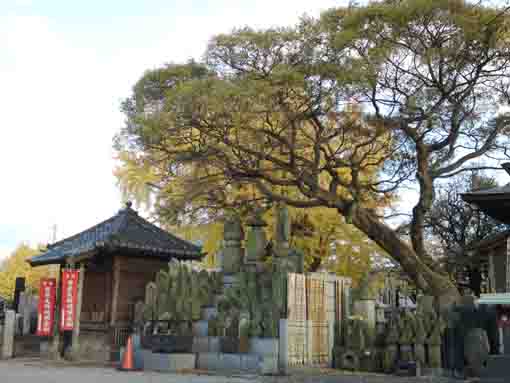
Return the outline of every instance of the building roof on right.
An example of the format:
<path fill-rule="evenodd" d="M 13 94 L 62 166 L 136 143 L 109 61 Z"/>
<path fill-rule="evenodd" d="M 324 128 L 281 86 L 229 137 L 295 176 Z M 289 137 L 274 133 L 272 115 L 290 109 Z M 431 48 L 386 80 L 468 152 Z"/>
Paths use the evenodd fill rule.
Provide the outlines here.
<path fill-rule="evenodd" d="M 461 194 L 462 199 L 466 202 L 475 205 L 488 215 L 495 219 L 507 224 L 510 224 L 510 183 L 504 186 L 480 190 L 475 190 L 468 193 Z M 510 163 L 506 163 L 501 166 L 510 174 Z"/>

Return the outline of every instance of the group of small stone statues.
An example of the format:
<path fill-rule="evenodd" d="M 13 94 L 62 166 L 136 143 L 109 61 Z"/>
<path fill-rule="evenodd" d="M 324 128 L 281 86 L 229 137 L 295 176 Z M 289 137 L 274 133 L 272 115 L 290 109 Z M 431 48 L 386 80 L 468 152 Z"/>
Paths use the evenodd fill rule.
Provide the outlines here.
<path fill-rule="evenodd" d="M 136 315 L 135 322 L 139 325 L 151 325 L 153 333 L 158 334 L 181 335 L 192 335 L 192 323 L 201 319 L 201 307 L 213 305 L 216 294 L 221 294 L 223 287 L 223 282 L 221 273 L 194 270 L 190 265 L 183 262 L 171 261 L 168 267 L 168 271 L 162 270 L 158 272 L 155 282 L 150 282 L 146 288 L 145 302 L 143 308 L 137 307 L 134 312 L 143 313 L 144 316 Z"/>
<path fill-rule="evenodd" d="M 335 365 L 340 368 L 373 371 L 394 372 L 398 366 L 410 362 L 417 362 L 422 368 L 427 367 L 433 369 L 441 368 L 441 353 L 442 335 L 446 327 L 446 323 L 431 306 L 427 307 L 421 306 L 415 312 L 405 309 L 400 310 L 395 309 L 391 317 L 384 327 L 379 332 L 375 327 L 371 328 L 366 320 L 360 317 L 350 317 L 345 326 L 343 333 L 338 328 L 335 349 Z"/>
<path fill-rule="evenodd" d="M 155 282 L 150 282 L 146 288 L 145 303 L 139 302 L 135 310 L 135 322 L 139 328 L 143 328 L 153 334 L 187 336 L 193 335 L 193 322 L 201 320 L 202 309 L 208 307 L 217 307 L 217 314 L 208 319 L 208 336 L 247 337 L 277 337 L 279 320 L 285 312 L 286 274 L 278 272 L 240 272 L 236 274 L 233 286 L 224 290 L 222 273 L 194 270 L 188 263 L 173 261 L 168 264 L 168 271 L 162 270 L 158 272 Z"/>
<path fill-rule="evenodd" d="M 209 321 L 209 336 L 250 337 L 278 337 L 278 329 L 279 319 L 284 315 L 286 290 L 286 274 L 278 272 L 267 273 L 263 272 L 241 272 L 236 275 L 237 279 L 232 287 L 226 290 L 225 295 L 218 303 L 218 316 Z"/>

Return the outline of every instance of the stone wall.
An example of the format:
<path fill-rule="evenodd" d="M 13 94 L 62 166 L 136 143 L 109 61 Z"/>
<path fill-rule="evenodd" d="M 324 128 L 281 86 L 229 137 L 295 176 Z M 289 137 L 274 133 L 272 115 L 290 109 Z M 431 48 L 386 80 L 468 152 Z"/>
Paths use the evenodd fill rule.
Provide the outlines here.
<path fill-rule="evenodd" d="M 81 330 L 79 337 L 80 346 L 78 358 L 79 360 L 104 362 L 110 360 L 110 343 L 109 334 L 105 332 Z"/>

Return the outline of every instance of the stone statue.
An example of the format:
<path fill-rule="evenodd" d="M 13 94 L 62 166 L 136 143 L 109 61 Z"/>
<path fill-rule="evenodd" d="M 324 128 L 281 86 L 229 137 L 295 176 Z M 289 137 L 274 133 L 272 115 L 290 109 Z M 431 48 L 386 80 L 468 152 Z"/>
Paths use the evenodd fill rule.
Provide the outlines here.
<path fill-rule="evenodd" d="M 212 337 L 216 337 L 220 335 L 218 326 L 219 328 L 218 318 L 217 316 L 213 316 L 213 317 L 209 319 L 208 324 L 207 330 L 208 332 L 208 336 Z"/>
<path fill-rule="evenodd" d="M 387 336 L 385 340 L 385 346 L 382 359 L 383 370 L 388 373 L 393 371 L 397 359 L 398 353 L 398 347 L 399 331 L 398 324 L 396 318 L 392 318 L 392 320 L 388 323 L 387 328 Z"/>
<path fill-rule="evenodd" d="M 263 329 L 264 327 L 263 336 L 265 337 L 272 338 L 276 338 L 278 335 L 278 318 L 276 311 L 270 307 L 266 307 L 264 311 L 263 322 Z"/>
<path fill-rule="evenodd" d="M 226 334 L 224 334 L 228 337 L 238 338 L 239 336 L 239 315 L 233 312 L 230 312 L 230 315 L 227 316 L 225 330 Z"/>
<path fill-rule="evenodd" d="M 225 241 L 240 241 L 244 238 L 244 234 L 242 226 L 241 220 L 238 214 L 231 214 L 226 220 L 224 224 L 224 237 Z"/>
<path fill-rule="evenodd" d="M 290 240 L 290 218 L 288 209 L 286 205 L 282 203 L 277 204 L 276 214 L 275 241 L 277 249 L 282 248 L 287 248 L 289 244 Z"/>
<path fill-rule="evenodd" d="M 432 330 L 429 337 L 427 341 L 429 353 L 429 366 L 432 368 L 440 368 L 442 359 L 441 358 L 441 354 L 442 334 L 445 328 L 445 324 L 441 316 L 438 316 L 436 322 L 433 326 Z"/>
<path fill-rule="evenodd" d="M 156 319 L 157 315 L 156 309 L 157 307 L 157 286 L 154 282 L 150 282 L 146 285 L 145 292 L 145 296 L 144 319 L 146 321 L 151 321 Z"/>
<path fill-rule="evenodd" d="M 252 337 L 261 337 L 263 334 L 262 328 L 261 326 L 263 318 L 262 313 L 261 311 L 255 311 L 253 315 L 254 315 L 251 321 L 250 333 Z"/>
<path fill-rule="evenodd" d="M 363 275 L 359 282 L 359 299 L 362 300 L 373 300 L 374 298 L 370 288 L 370 276 L 368 272 L 364 274 Z"/>
<path fill-rule="evenodd" d="M 415 361 L 420 363 L 421 366 L 425 366 L 426 359 L 425 348 L 424 344 L 427 336 L 423 322 L 423 319 L 420 313 L 415 313 L 415 324 L 414 349 Z"/>
<path fill-rule="evenodd" d="M 351 321 L 352 329 L 350 343 L 353 350 L 359 353 L 365 350 L 366 346 L 366 339 L 365 334 L 364 323 L 363 319 L 354 319 Z"/>
<path fill-rule="evenodd" d="M 256 277 L 255 273 L 252 272 L 248 274 L 246 296 L 248 303 L 248 309 L 253 317 L 254 312 L 258 309 L 259 304 L 258 299 L 258 290 Z"/>
<path fill-rule="evenodd" d="M 197 272 L 189 267 L 189 265 L 176 261 L 171 261 L 168 265 L 168 271 L 162 270 L 157 273 L 155 282 L 149 283 L 146 287 L 145 307 L 143 316 L 145 320 L 149 321 L 154 320 L 162 320 L 182 324 L 174 328 L 177 334 L 186 335 L 180 333 L 183 331 L 190 334 L 191 322 L 200 319 L 202 306 L 206 305 L 213 300 L 214 294 L 214 285 L 210 282 L 216 279 L 211 279 L 206 271 Z"/>
<path fill-rule="evenodd" d="M 139 329 L 143 327 L 144 322 L 145 304 L 143 301 L 138 301 L 135 303 L 134 310 L 134 320 L 133 320 L 135 327 Z"/>
<path fill-rule="evenodd" d="M 405 362 L 412 361 L 414 358 L 412 354 L 412 345 L 414 342 L 414 326 L 413 319 L 410 313 L 407 310 L 402 313 L 401 320 L 401 325 L 399 337 L 400 351 L 400 359 Z"/>
<path fill-rule="evenodd" d="M 246 311 L 240 314 L 239 325 L 239 331 L 238 329 L 239 337 L 239 352 L 243 353 L 247 353 L 249 350 L 249 341 L 251 326 L 249 315 Z"/>

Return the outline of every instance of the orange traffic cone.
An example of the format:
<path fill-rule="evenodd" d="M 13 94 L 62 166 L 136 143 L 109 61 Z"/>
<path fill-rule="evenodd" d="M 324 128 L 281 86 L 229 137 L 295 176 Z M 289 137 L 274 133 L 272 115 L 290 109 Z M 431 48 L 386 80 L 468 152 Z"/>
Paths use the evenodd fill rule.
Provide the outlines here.
<path fill-rule="evenodd" d="M 133 337 L 129 336 L 124 354 L 120 365 L 118 369 L 122 371 L 134 371 L 139 370 L 135 368 L 134 361 L 134 354 L 132 338 Z"/>

